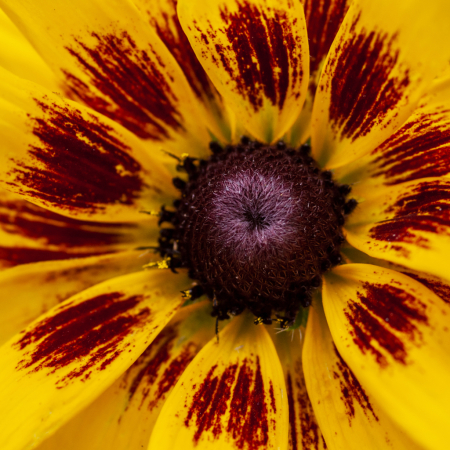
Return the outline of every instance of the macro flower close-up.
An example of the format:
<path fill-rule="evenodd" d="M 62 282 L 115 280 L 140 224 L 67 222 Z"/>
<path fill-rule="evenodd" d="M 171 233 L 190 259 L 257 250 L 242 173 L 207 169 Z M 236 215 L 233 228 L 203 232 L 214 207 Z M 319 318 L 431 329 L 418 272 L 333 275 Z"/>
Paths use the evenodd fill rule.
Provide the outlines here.
<path fill-rule="evenodd" d="M 450 2 L 444 0 L 145 0 L 0 0 L 0 450 L 172 450 L 179 449 L 280 450 L 367 449 L 446 450 L 450 441 L 450 117 Z"/>

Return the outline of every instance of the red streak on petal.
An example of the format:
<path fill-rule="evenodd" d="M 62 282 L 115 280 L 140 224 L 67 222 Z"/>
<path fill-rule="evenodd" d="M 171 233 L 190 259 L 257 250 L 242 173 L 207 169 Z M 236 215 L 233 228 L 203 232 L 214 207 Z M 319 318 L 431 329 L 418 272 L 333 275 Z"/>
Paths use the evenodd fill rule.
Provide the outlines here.
<path fill-rule="evenodd" d="M 84 257 L 97 255 L 105 253 L 100 251 L 92 253 L 87 252 L 80 254 L 76 254 L 65 251 L 55 251 L 40 249 L 32 249 L 24 247 L 0 247 L 0 268 L 8 268 L 23 264 L 38 262 L 69 259 L 80 256 Z"/>
<path fill-rule="evenodd" d="M 249 101 L 256 112 L 263 106 L 263 99 L 267 98 L 272 104 L 282 108 L 286 99 L 289 88 L 294 88 L 293 96 L 299 97 L 298 87 L 299 81 L 303 76 L 301 61 L 297 50 L 301 44 L 293 37 L 291 21 L 287 12 L 279 10 L 272 10 L 276 17 L 271 18 L 257 7 L 246 1 L 240 1 L 238 5 L 238 12 L 230 13 L 226 7 L 220 12 L 225 25 L 224 31 L 229 43 L 226 47 L 216 42 L 216 51 L 220 60 L 220 64 L 228 73 L 235 84 L 236 91 Z M 214 43 L 218 32 L 211 28 L 202 37 L 203 41 L 208 43 L 210 38 Z M 289 74 L 291 67 L 293 72 Z"/>
<path fill-rule="evenodd" d="M 273 411 L 276 413 L 276 405 L 274 393 L 273 384 L 271 380 L 270 383 L 270 388 L 269 392 L 271 401 L 271 406 Z"/>
<path fill-rule="evenodd" d="M 341 399 L 345 406 L 350 427 L 355 415 L 355 402 L 359 404 L 368 419 L 372 418 L 379 422 L 379 420 L 374 411 L 370 401 L 365 391 L 351 370 L 341 356 L 335 346 L 334 351 L 338 360 L 336 365 L 336 369 L 333 373 L 334 378 L 340 381 L 339 382 L 341 391 Z"/>
<path fill-rule="evenodd" d="M 364 354 L 368 352 L 373 354 L 381 367 L 389 365 L 384 353 L 389 354 L 396 361 L 406 365 L 408 356 L 406 345 L 408 341 L 418 345 L 421 335 L 416 324 L 428 325 L 428 318 L 425 313 L 426 307 L 420 300 L 402 289 L 386 284 L 377 284 L 363 283 L 364 293 L 358 292 L 358 297 L 361 303 L 351 302 L 345 312 L 350 326 L 350 331 L 354 342 Z M 379 346 L 373 346 L 375 341 Z"/>
<path fill-rule="evenodd" d="M 65 48 L 75 59 L 89 81 L 85 82 L 75 75 L 65 71 L 68 94 L 79 99 L 92 108 L 118 122 L 141 138 L 161 140 L 169 136 L 168 130 L 182 130 L 181 118 L 177 109 L 178 101 L 168 84 L 164 65 L 150 44 L 148 44 L 148 50 L 138 48 L 131 36 L 125 31 L 101 35 L 97 33 L 91 34 L 96 42 L 94 45 L 87 45 L 77 38 L 72 48 Z"/>
<path fill-rule="evenodd" d="M 390 212 L 395 211 L 395 216 L 398 217 L 414 214 L 429 214 L 446 212 L 448 215 L 450 200 L 450 182 L 443 180 L 433 181 L 420 183 L 413 187 L 410 192 L 404 195 L 385 211 Z"/>
<path fill-rule="evenodd" d="M 289 438 L 290 448 L 293 450 L 299 450 L 298 443 L 298 432 L 296 424 L 297 422 L 296 417 L 295 404 L 295 400 L 292 381 L 290 373 L 288 373 L 287 376 L 286 384 L 288 400 L 289 416 L 289 425 L 290 423 L 289 432 Z"/>
<path fill-rule="evenodd" d="M 386 34 L 371 32 L 364 30 L 357 33 L 355 27 L 359 19 L 357 18 L 350 29 L 348 39 L 338 45 L 337 55 L 332 59 L 326 70 L 333 72 L 328 74 L 330 86 L 331 101 L 329 113 L 333 128 L 343 137 L 354 140 L 369 133 L 375 125 L 380 124 L 385 118 L 387 114 L 396 108 L 410 82 L 408 70 L 400 68 L 400 73 L 395 77 L 390 76 L 399 59 L 399 51 L 395 49 L 396 35 L 390 37 Z"/>
<path fill-rule="evenodd" d="M 166 327 L 158 335 L 152 343 L 138 359 L 128 370 L 125 375 L 126 378 L 132 373 L 135 368 L 140 367 L 139 371 L 134 377 L 128 389 L 128 393 L 130 401 L 135 396 L 145 377 L 146 385 L 154 384 L 157 378 L 160 368 L 170 360 L 170 351 L 173 345 L 173 339 L 177 337 L 177 335 L 174 327 Z M 146 395 L 144 393 L 144 397 L 142 400 L 141 407 Z"/>
<path fill-rule="evenodd" d="M 408 122 L 372 153 L 380 155 L 373 161 L 377 168 L 373 176 L 383 175 L 387 179 L 384 184 L 393 185 L 422 178 L 443 176 L 450 172 L 450 123 L 448 119 L 450 110 L 443 109 L 432 113 L 422 114 L 413 121 Z"/>
<path fill-rule="evenodd" d="M 227 432 L 231 434 L 236 441 L 236 445 L 240 449 L 248 448 L 250 450 L 261 448 L 267 448 L 268 436 L 269 429 L 268 422 L 268 411 L 266 395 L 260 365 L 259 357 L 256 358 L 256 367 L 245 360 L 239 369 L 232 399 L 230 405 L 230 417 L 227 428 Z"/>
<path fill-rule="evenodd" d="M 29 151 L 32 162 L 17 161 L 17 166 L 12 172 L 16 180 L 8 184 L 21 184 L 22 192 L 41 200 L 52 203 L 67 210 L 82 209 L 92 212 L 105 208 L 101 205 L 120 203 L 132 206 L 143 186 L 143 182 L 140 177 L 141 165 L 128 154 L 129 148 L 112 135 L 112 128 L 92 116 L 88 119 L 84 118 L 78 110 L 45 103 L 35 100 L 45 114 L 45 118 L 32 118 L 33 133 L 40 141 L 40 145 L 31 145 Z"/>
<path fill-rule="evenodd" d="M 192 342 L 185 343 L 182 348 L 178 351 L 176 356 L 173 355 L 173 348 L 179 336 L 176 326 L 167 326 L 157 337 L 144 353 L 128 371 L 129 375 L 135 367 L 140 367 L 139 371 L 134 377 L 128 389 L 130 402 L 139 390 L 141 397 L 140 409 L 146 404 L 148 409 L 152 410 L 162 403 L 176 383 L 188 365 L 200 349 L 197 345 Z M 151 388 L 157 385 L 157 390 L 151 395 Z"/>
<path fill-rule="evenodd" d="M 32 367 L 34 372 L 47 368 L 54 369 L 49 373 L 53 373 L 76 362 L 80 365 L 66 375 L 59 383 L 68 381 L 73 378 L 88 379 L 94 369 L 103 370 L 121 354 L 120 344 L 126 336 L 146 321 L 150 313 L 149 309 L 145 308 L 137 312 L 129 313 L 132 309 L 136 308 L 142 300 L 142 296 L 136 296 L 127 297 L 120 292 L 99 295 L 74 306 L 68 305 L 54 315 L 39 322 L 31 331 L 27 332 L 15 345 L 22 351 L 31 345 L 31 350 L 19 364 L 17 369 L 26 369 Z"/>
<path fill-rule="evenodd" d="M 316 72 L 322 60 L 326 57 L 337 32 L 348 9 L 348 0 L 301 0 L 304 6 L 307 27 L 310 59 L 310 73 Z"/>
<path fill-rule="evenodd" d="M 435 226 L 432 221 L 426 218 L 406 217 L 392 221 L 388 221 L 377 225 L 370 230 L 370 237 L 379 241 L 394 242 L 400 242 L 411 243 L 419 247 L 425 248 L 429 248 L 428 239 L 418 236 L 409 230 L 418 230 L 422 231 L 435 232 Z M 401 253 L 402 247 L 397 248 Z M 409 256 L 409 253 L 405 253 L 405 257 Z"/>
<path fill-rule="evenodd" d="M 184 345 L 183 349 L 177 357 L 171 360 L 169 365 L 163 373 L 158 382 L 158 390 L 156 396 L 149 405 L 149 409 L 155 408 L 159 402 L 165 398 L 167 393 L 171 390 L 200 349 L 196 344 L 190 342 Z"/>
<path fill-rule="evenodd" d="M 72 250 L 85 253 L 94 248 L 103 247 L 117 243 L 131 241 L 132 236 L 127 236 L 127 231 L 131 231 L 136 228 L 136 224 L 112 223 L 105 223 L 82 221 L 66 217 L 45 209 L 24 200 L 16 200 L 12 201 L 0 201 L 0 228 L 9 234 L 22 236 L 44 245 L 49 251 L 48 246 L 55 246 L 59 248 L 51 250 Z M 107 248 L 103 248 L 103 252 L 107 252 Z"/>
<path fill-rule="evenodd" d="M 289 415 L 290 429 L 289 434 L 291 449 L 296 450 L 304 449 L 305 450 L 313 450 L 321 448 L 319 439 L 321 434 L 317 424 L 310 400 L 307 392 L 303 374 L 303 369 L 300 362 L 295 367 L 294 379 L 295 383 L 293 381 L 290 372 L 287 373 L 286 382 L 289 410 Z M 297 428 L 297 421 L 301 427 Z"/>
<path fill-rule="evenodd" d="M 193 398 L 192 403 L 185 420 L 185 426 L 189 427 L 191 421 L 195 418 L 196 431 L 193 439 L 198 442 L 204 431 L 210 430 L 216 438 L 223 432 L 222 427 L 221 419 L 228 409 L 227 403 L 231 396 L 231 392 L 237 370 L 237 364 L 227 367 L 220 377 L 214 376 L 217 365 L 211 368 L 204 381 L 198 388 Z"/>
<path fill-rule="evenodd" d="M 194 435 L 195 442 L 199 441 L 205 431 L 210 431 L 215 439 L 225 432 L 232 437 L 235 445 L 238 449 L 254 450 L 267 448 L 269 432 L 268 415 L 268 404 L 270 404 L 270 394 L 266 392 L 264 387 L 259 358 L 258 356 L 255 362 L 245 359 L 239 366 L 235 364 L 227 367 L 220 376 L 214 376 L 217 366 L 212 367 L 201 385 L 197 388 L 184 423 L 186 427 L 192 427 L 192 423 L 195 419 L 196 431 Z M 225 428 L 222 417 L 228 412 L 229 418 Z"/>
<path fill-rule="evenodd" d="M 406 275 L 412 278 L 421 283 L 433 292 L 438 296 L 446 303 L 450 303 L 450 285 L 447 284 L 439 280 L 434 280 L 430 278 L 426 278 L 422 276 L 422 277 L 416 274 L 408 272 L 402 272 Z"/>
<path fill-rule="evenodd" d="M 428 249 L 428 239 L 423 236 L 417 236 L 416 231 L 427 232 L 442 235 L 449 235 L 450 219 L 450 182 L 442 181 L 433 181 L 420 183 L 398 199 L 385 212 L 395 212 L 393 219 L 375 225 L 370 231 L 370 236 L 375 239 L 390 242 L 404 242 L 411 243 Z"/>
<path fill-rule="evenodd" d="M 155 28 L 158 35 L 175 58 L 183 71 L 195 94 L 200 98 L 204 96 L 214 98 L 218 95 L 208 76 L 196 56 L 180 24 L 177 13 L 177 0 L 168 0 L 167 4 L 171 7 L 171 14 L 163 12 L 161 17 L 157 20 L 152 17 L 151 23 Z M 164 26 L 161 25 L 162 18 L 164 22 Z M 153 15 L 149 12 L 150 17 Z"/>

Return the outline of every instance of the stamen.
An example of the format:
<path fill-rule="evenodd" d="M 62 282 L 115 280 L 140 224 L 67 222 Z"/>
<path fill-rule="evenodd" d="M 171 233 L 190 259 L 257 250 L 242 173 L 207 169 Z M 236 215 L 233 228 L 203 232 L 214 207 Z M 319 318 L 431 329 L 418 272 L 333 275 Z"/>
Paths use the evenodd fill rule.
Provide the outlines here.
<path fill-rule="evenodd" d="M 167 258 L 167 257 L 162 260 L 154 262 L 149 263 L 141 267 L 144 269 L 151 269 L 155 268 L 160 269 L 167 269 L 171 266 L 169 266 L 170 262 L 170 258 Z"/>

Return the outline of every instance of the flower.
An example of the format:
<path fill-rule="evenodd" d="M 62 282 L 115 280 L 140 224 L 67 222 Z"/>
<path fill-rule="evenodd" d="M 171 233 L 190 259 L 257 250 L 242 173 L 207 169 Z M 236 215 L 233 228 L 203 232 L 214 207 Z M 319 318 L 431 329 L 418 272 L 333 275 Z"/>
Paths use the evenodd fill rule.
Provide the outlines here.
<path fill-rule="evenodd" d="M 4 269 L 0 275 L 1 308 L 0 447 L 6 450 L 28 448 L 141 449 L 207 448 L 251 449 L 400 448 L 447 448 L 450 288 L 447 256 L 449 248 L 449 87 L 446 48 L 450 7 L 444 0 L 355 1 L 337 0 L 209 0 L 168 0 L 41 2 L 2 0 L 1 6 L 13 23 L 3 15 L 1 31 L 10 44 L 2 46 L 1 130 L 0 256 Z M 221 324 L 217 340 L 209 300 L 183 306 L 196 285 L 184 270 L 141 270 L 144 265 L 163 268 L 171 263 L 151 251 L 158 238 L 158 210 L 177 198 L 173 158 L 208 158 L 210 140 L 235 144 L 244 133 L 268 145 L 281 140 L 296 148 L 311 138 L 312 156 L 341 185 L 350 184 L 357 206 L 343 227 L 347 242 L 341 249 L 342 263 L 325 272 L 311 308 L 302 308 L 291 331 L 253 324 L 254 317 L 245 312 Z"/>

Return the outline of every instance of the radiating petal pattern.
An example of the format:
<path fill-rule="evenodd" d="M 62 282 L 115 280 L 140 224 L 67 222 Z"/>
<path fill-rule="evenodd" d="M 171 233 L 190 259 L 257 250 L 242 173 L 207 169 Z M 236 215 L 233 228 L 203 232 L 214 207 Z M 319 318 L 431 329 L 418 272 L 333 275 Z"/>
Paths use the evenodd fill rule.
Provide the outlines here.
<path fill-rule="evenodd" d="M 118 124 L 81 105 L 65 100 L 45 89 L 0 71 L 2 83 L 0 98 L 0 130 L 3 140 L 0 155 L 0 172 L 1 184 L 4 188 L 23 195 L 28 200 L 53 211 L 80 219 L 120 222 L 141 221 L 147 219 L 139 210 L 159 209 L 162 204 L 170 202 L 176 192 L 171 185 L 169 173 L 158 159 L 151 157 L 139 139 Z"/>
<path fill-rule="evenodd" d="M 320 69 L 329 51 L 335 37 L 349 7 L 351 0 L 300 0 L 304 7 L 308 38 L 310 59 L 310 74 L 317 73 Z"/>
<path fill-rule="evenodd" d="M 350 0 L 300 0 L 304 7 L 308 39 L 310 59 L 310 77 L 307 97 L 301 113 L 289 131 L 287 140 L 292 146 L 296 147 L 304 143 L 310 135 L 310 124 L 314 98 L 320 73 L 325 59 L 350 4 Z"/>
<path fill-rule="evenodd" d="M 213 0 L 206 3 L 196 0 L 180 0 L 178 7 L 179 18 L 185 32 L 196 54 L 212 81 L 250 133 L 260 140 L 271 142 L 281 137 L 289 128 L 299 114 L 305 98 L 309 75 L 308 47 L 305 22 L 302 5 L 288 0 L 257 0 L 250 2 L 243 0 Z"/>
<path fill-rule="evenodd" d="M 322 450 L 330 447 L 326 444 L 316 420 L 312 405 L 307 392 L 303 370 L 302 355 L 302 351 L 305 329 L 302 327 L 297 330 L 290 332 L 285 331 L 277 333 L 274 337 L 274 342 L 284 371 L 289 410 L 289 449 L 294 450 Z"/>
<path fill-rule="evenodd" d="M 50 0 L 37 3 L 30 0 L 2 0 L 0 4 L 16 24 L 30 40 L 58 77 L 64 95 L 82 102 L 124 126 L 140 137 L 159 143 L 165 149 L 181 153 L 187 151 L 191 153 L 205 151 L 199 147 L 208 142 L 209 136 L 198 115 L 195 105 L 195 99 L 181 70 L 165 46 L 131 2 L 115 0 L 108 2 L 97 0 L 81 0 L 75 4 L 69 0 L 59 1 L 57 9 Z"/>
<path fill-rule="evenodd" d="M 324 314 L 320 299 L 310 308 L 303 355 L 303 360 L 307 386 L 317 419 L 326 438 L 327 446 L 330 450 L 344 449 L 348 450 L 371 449 L 376 450 L 387 449 L 406 450 L 421 449 L 404 432 L 397 427 L 366 391 L 358 379 L 342 357 L 333 342 Z"/>
<path fill-rule="evenodd" d="M 404 125 L 368 155 L 353 163 L 338 169 L 334 176 L 346 183 L 353 183 L 358 182 L 358 188 L 372 190 L 380 184 L 393 185 L 422 178 L 448 175 L 450 171 L 450 110 L 449 106 L 450 98 L 450 78 L 436 82 L 432 90 L 421 100 L 417 108 Z"/>
<path fill-rule="evenodd" d="M 367 196 L 357 208 L 349 217 L 345 226 L 349 243 L 360 250 L 376 258 L 382 258 L 413 269 L 438 276 L 445 279 L 449 280 L 448 257 L 450 246 L 450 179 L 446 178 L 426 178 L 418 180 L 384 188 L 379 188 L 371 195 L 370 189 L 366 190 L 355 187 L 354 191 L 357 197 Z"/>
<path fill-rule="evenodd" d="M 212 445 L 217 449 L 239 449 L 250 448 L 256 450 L 286 448 L 288 435 L 288 408 L 283 373 L 275 348 L 267 332 L 263 326 L 255 328 L 250 315 L 242 314 L 233 320 L 219 335 L 219 343 L 214 337 L 196 356 L 182 376 L 163 407 L 151 438 L 149 450 L 180 449 L 209 449 Z"/>
<path fill-rule="evenodd" d="M 157 241 L 158 231 L 155 218 L 146 222 L 134 223 L 104 223 L 78 220 L 63 216 L 33 204 L 25 200 L 20 196 L 0 189 L 0 268 L 6 268 L 27 263 L 52 260 L 58 260 L 121 251 L 148 245 Z"/>
<path fill-rule="evenodd" d="M 0 273 L 0 345 L 13 336 L 41 315 L 56 305 L 81 291 L 110 278 L 140 270 L 143 265 L 157 259 L 158 255 L 148 251 L 136 250 L 107 255 L 58 261 L 50 261 L 23 265 L 9 269 Z"/>
<path fill-rule="evenodd" d="M 448 419 L 450 412 L 450 392 L 447 388 L 450 365 L 449 347 L 450 341 L 450 331 L 448 325 L 450 306 L 421 284 L 409 277 L 395 271 L 366 264 L 347 264 L 336 268 L 325 275 L 323 301 L 327 321 L 337 350 L 368 394 L 410 437 L 426 448 L 445 449 L 448 445 Z"/>
<path fill-rule="evenodd" d="M 404 122 L 413 110 L 424 91 L 431 83 L 437 71 L 443 67 L 449 56 L 440 43 L 450 41 L 447 18 L 450 13 L 450 4 L 444 0 L 431 1 L 424 9 L 422 0 L 400 0 L 394 3 L 388 0 L 373 1 L 361 0 L 353 3 L 340 28 L 326 61 L 315 99 L 312 123 L 312 144 L 314 155 L 321 165 L 333 168 L 341 166 L 373 150 Z"/>
<path fill-rule="evenodd" d="M 82 292 L 52 309 L 3 346 L 0 350 L 0 362 L 2 369 L 0 376 L 0 447 L 9 450 L 31 448 L 54 432 L 113 383 L 143 352 L 184 302 L 180 293 L 186 277 L 173 275 L 170 271 L 152 271 L 133 274 L 111 279 Z"/>
<path fill-rule="evenodd" d="M 208 127 L 215 136 L 222 140 L 231 141 L 231 132 L 229 118 L 226 112 L 222 98 L 212 83 L 195 54 L 180 24 L 177 13 L 177 0 L 133 0 L 136 5 L 148 19 L 149 23 L 174 57 L 182 70 L 203 111 L 203 115 Z"/>
<path fill-rule="evenodd" d="M 99 450 L 107 448 L 117 450 L 140 450 L 147 447 L 150 436 L 162 405 L 183 372 L 197 353 L 214 335 L 214 320 L 211 316 L 211 302 L 202 303 L 182 308 L 135 363 L 103 394 L 95 402 L 73 419 L 40 447 L 39 450 L 79 450 Z"/>
<path fill-rule="evenodd" d="M 410 277 L 419 282 L 438 296 L 446 303 L 450 304 L 450 281 L 422 272 L 413 270 L 409 268 L 395 264 L 389 261 L 372 257 L 352 247 L 342 249 L 341 253 L 348 263 L 365 264 L 375 265 L 400 272 Z"/>

